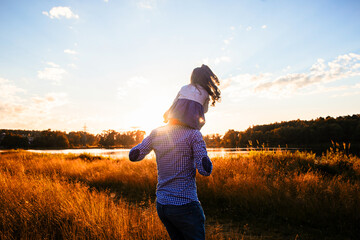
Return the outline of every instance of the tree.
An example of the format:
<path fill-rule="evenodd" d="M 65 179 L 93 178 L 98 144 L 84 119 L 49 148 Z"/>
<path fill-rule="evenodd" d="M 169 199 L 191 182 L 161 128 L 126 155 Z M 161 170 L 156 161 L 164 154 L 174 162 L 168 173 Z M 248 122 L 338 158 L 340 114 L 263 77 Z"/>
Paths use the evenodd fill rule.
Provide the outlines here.
<path fill-rule="evenodd" d="M 115 145 L 115 139 L 116 131 L 114 130 L 106 130 L 108 131 L 103 131 L 100 138 L 99 144 L 105 147 L 110 147 Z"/>
<path fill-rule="evenodd" d="M 135 137 L 135 144 L 137 144 L 141 143 L 144 138 L 145 134 L 145 131 L 137 130 L 134 132 L 133 133 Z"/>
<path fill-rule="evenodd" d="M 210 134 L 212 135 L 208 135 L 204 136 L 204 140 L 206 144 L 206 146 L 212 148 L 216 148 L 221 147 L 221 143 L 222 139 L 221 140 L 221 135 L 217 134 Z"/>
<path fill-rule="evenodd" d="M 77 147 L 82 145 L 82 137 L 80 133 L 81 132 L 71 132 L 67 134 L 68 139 L 71 147 Z"/>
<path fill-rule="evenodd" d="M 17 148 L 21 148 L 25 149 L 29 147 L 29 142 L 27 136 L 25 136 L 18 134 L 17 134 L 10 133 L 6 134 L 0 144 L 6 148 L 12 149 Z"/>
<path fill-rule="evenodd" d="M 60 131 L 55 131 L 47 130 L 38 133 L 37 136 L 35 136 L 31 146 L 37 148 L 69 148 L 70 146 L 69 141 L 65 133 Z"/>
<path fill-rule="evenodd" d="M 232 129 L 230 130 L 228 130 L 223 137 L 222 141 L 223 143 L 222 145 L 225 147 L 233 148 L 241 146 L 240 145 L 240 137 L 239 132 Z"/>

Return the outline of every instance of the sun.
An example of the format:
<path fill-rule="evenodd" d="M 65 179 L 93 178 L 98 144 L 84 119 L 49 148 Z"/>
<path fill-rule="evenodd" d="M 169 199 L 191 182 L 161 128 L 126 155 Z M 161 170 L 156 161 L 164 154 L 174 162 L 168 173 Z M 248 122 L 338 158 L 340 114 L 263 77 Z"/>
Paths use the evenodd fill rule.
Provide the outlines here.
<path fill-rule="evenodd" d="M 167 123 L 164 123 L 163 115 L 168 108 L 170 107 L 171 103 L 171 102 L 164 101 L 164 99 L 159 97 L 155 97 L 157 98 L 150 99 L 136 110 L 136 112 L 134 112 L 133 121 L 140 129 L 146 131 L 146 135 L 150 134 L 151 131 L 156 128 L 164 125 Z"/>

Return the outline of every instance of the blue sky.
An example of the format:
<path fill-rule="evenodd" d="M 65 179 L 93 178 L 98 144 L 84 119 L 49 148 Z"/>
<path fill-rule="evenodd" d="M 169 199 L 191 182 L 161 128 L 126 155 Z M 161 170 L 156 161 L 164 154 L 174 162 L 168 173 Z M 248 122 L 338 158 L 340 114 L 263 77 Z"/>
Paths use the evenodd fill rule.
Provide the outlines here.
<path fill-rule="evenodd" d="M 322 117 L 358 114 L 360 107 L 360 1 L 268 1 L 201 1 L 141 0 L 117 1 L 113 0 L 71 1 L 31 1 L 1 0 L 0 5 L 0 128 L 23 129 L 53 129 L 69 131 L 81 130 L 85 123 L 90 132 L 97 133 L 107 129 L 128 130 L 139 128 L 149 131 L 162 124 L 162 116 L 172 102 L 180 87 L 188 83 L 192 69 L 206 63 L 220 77 L 222 92 L 222 102 L 210 109 L 206 116 L 207 124 L 202 128 L 202 133 L 223 133 L 229 129 L 244 130 L 252 125 L 299 119 L 306 120 Z"/>

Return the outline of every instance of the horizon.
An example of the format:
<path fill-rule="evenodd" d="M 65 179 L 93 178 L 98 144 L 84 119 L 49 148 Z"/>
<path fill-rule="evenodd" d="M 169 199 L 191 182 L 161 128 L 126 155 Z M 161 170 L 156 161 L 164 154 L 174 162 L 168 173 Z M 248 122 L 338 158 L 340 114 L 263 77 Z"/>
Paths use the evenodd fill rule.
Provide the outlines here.
<path fill-rule="evenodd" d="M 84 127 L 83 126 L 83 130 L 79 130 L 63 131 L 62 130 L 47 128 L 49 129 L 0 129 L 1 130 L 5 130 L 26 131 L 59 131 L 67 133 L 74 132 L 83 132 L 88 133 L 94 135 L 99 135 L 104 132 L 113 130 L 120 133 L 140 130 L 141 131 L 145 131 L 145 136 L 147 136 L 151 132 L 147 132 L 143 129 L 131 129 L 127 130 L 105 129 L 100 132 L 91 132 L 84 129 Z M 296 120 L 305 121 L 316 121 L 316 120 L 321 118 L 325 119 L 328 117 L 330 117 L 334 119 L 342 117 L 350 117 L 356 115 L 360 115 L 359 113 L 355 113 L 350 115 L 334 116 L 320 116 L 316 118 L 312 119 L 304 120 L 306 119 L 296 119 L 285 121 L 281 121 L 268 123 L 253 125 L 250 126 L 245 129 L 241 130 L 237 129 L 229 129 L 226 131 L 232 130 L 240 132 L 245 132 L 247 129 L 252 128 L 258 126 L 270 125 L 285 122 L 298 121 Z M 217 134 L 223 136 L 226 132 L 224 134 L 216 133 L 212 133 L 206 134 L 203 136 Z"/>
<path fill-rule="evenodd" d="M 170 106 L 181 86 L 189 83 L 192 69 L 206 63 L 219 78 L 222 101 L 205 113 L 206 123 L 201 132 L 205 135 L 217 133 L 223 135 L 229 129 L 243 131 L 252 126 L 270 124 L 283 121 L 301 120 L 308 121 L 323 117 L 336 117 L 359 114 L 360 104 L 360 1 L 280 1 L 252 0 L 213 2 L 202 1 L 131 0 L 118 2 L 110 0 L 100 0 L 84 3 L 76 1 L 14 1 L 6 0 L 0 2 L 0 109 L 0 129 L 79 131 L 86 125 L 89 132 L 98 134 L 105 130 L 125 131 L 144 130 L 148 134 L 152 129 L 163 125 L 163 114 Z"/>

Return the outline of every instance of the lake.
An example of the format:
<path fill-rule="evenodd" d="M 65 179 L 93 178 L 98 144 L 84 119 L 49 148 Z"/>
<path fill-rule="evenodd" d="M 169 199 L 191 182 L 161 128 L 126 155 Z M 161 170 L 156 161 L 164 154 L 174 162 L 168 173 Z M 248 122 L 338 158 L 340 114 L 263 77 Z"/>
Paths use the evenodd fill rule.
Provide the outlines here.
<path fill-rule="evenodd" d="M 41 153 L 65 154 L 71 153 L 76 154 L 87 153 L 95 155 L 104 156 L 114 158 L 127 158 L 129 153 L 130 149 L 112 149 L 96 148 L 94 149 L 72 149 L 50 150 L 28 150 L 26 151 Z M 208 148 L 207 150 L 210 158 L 213 157 L 222 157 L 226 155 L 229 156 L 229 155 L 246 154 L 249 152 L 246 148 Z M 153 151 L 145 158 L 151 158 L 155 157 L 155 153 Z"/>

